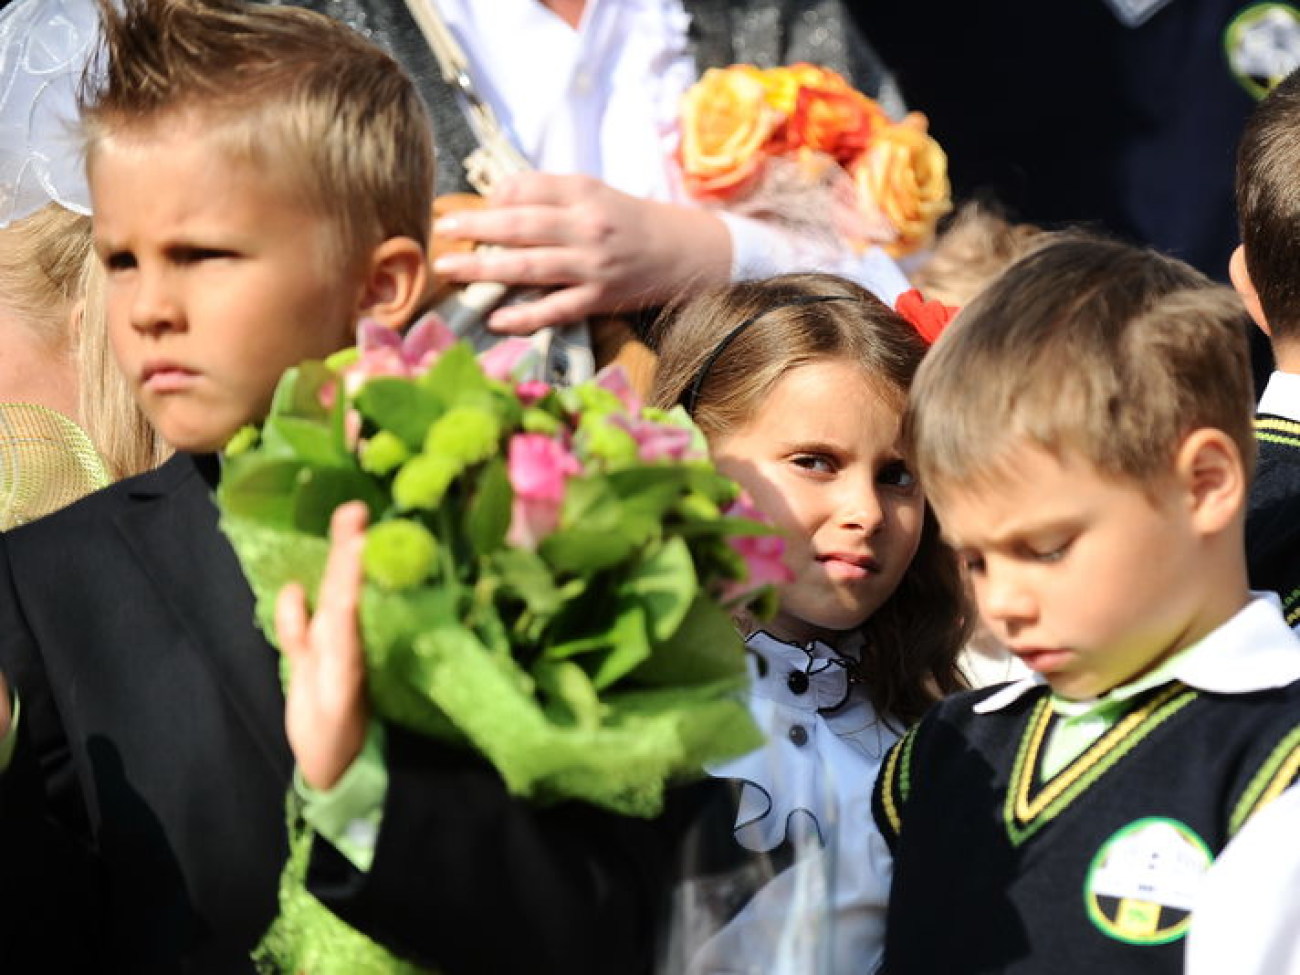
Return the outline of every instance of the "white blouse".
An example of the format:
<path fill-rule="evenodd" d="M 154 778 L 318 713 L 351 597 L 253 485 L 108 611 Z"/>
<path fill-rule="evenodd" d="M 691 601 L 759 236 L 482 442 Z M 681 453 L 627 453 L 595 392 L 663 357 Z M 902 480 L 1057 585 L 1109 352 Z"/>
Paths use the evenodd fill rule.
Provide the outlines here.
<path fill-rule="evenodd" d="M 749 707 L 768 744 L 748 754 L 710 769 L 712 776 L 742 781 L 734 838 L 744 847 L 760 853 L 790 844 L 795 864 L 774 877 L 703 947 L 690 971 L 787 973 L 873 971 L 883 952 L 884 918 L 893 864 L 871 814 L 871 798 L 875 780 L 887 750 L 900 735 L 878 717 L 859 684 L 849 682 L 846 664 L 857 656 L 860 645 L 836 650 L 818 640 L 806 645 L 788 643 L 760 630 L 747 640 L 752 680 Z"/>

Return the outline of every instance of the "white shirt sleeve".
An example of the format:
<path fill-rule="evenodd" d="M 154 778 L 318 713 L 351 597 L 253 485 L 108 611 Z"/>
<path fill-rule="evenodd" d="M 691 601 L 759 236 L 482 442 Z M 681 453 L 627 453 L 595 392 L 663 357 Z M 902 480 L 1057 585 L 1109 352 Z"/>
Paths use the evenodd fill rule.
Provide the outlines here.
<path fill-rule="evenodd" d="M 879 247 L 871 247 L 860 253 L 829 247 L 825 243 L 805 238 L 759 220 L 716 209 L 717 214 L 727 226 L 732 242 L 731 276 L 733 281 L 749 280 L 792 271 L 820 271 L 838 274 L 856 281 L 892 308 L 899 294 L 911 287 L 902 269 Z"/>
<path fill-rule="evenodd" d="M 1300 975 L 1300 788 L 1292 788 L 1254 815 L 1226 847 L 1205 876 L 1195 904 L 1186 947 L 1186 975 Z"/>

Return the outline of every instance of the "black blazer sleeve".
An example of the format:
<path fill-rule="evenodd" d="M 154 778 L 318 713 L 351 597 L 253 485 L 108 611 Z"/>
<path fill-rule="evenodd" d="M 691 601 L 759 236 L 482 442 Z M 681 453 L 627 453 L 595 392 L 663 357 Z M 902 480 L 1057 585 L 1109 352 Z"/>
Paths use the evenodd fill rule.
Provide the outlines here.
<path fill-rule="evenodd" d="M 326 841 L 317 837 L 308 876 L 308 889 L 347 922 L 401 955 L 447 973 L 514 972 L 617 975 L 650 971 L 659 920 L 666 907 L 677 863 L 676 844 L 684 826 L 693 821 L 703 782 L 673 792 L 667 812 L 655 821 L 623 817 L 577 802 L 542 807 L 510 797 L 497 773 L 476 756 L 390 726 L 388 730 L 389 789 L 372 870 L 360 873 Z"/>

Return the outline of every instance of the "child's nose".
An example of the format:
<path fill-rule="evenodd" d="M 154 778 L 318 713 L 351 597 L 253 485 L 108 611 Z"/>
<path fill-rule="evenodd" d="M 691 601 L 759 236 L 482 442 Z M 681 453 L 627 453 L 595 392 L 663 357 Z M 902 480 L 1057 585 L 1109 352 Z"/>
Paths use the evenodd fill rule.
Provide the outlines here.
<path fill-rule="evenodd" d="M 1011 572 L 992 572 L 985 568 L 982 579 L 978 579 L 975 584 L 976 595 L 982 615 L 989 621 L 1004 624 L 1022 623 L 1030 619 L 1034 612 L 1035 603 L 1032 594 Z"/>
<path fill-rule="evenodd" d="M 870 536 L 882 527 L 885 519 L 883 507 L 873 484 L 865 487 L 861 486 L 845 493 L 840 505 L 841 523 L 844 527 L 863 531 Z"/>
<path fill-rule="evenodd" d="M 131 301 L 130 313 L 132 328 L 143 334 L 157 334 L 179 329 L 182 325 L 182 314 L 180 305 L 166 277 L 158 274 L 150 275 L 141 273 Z"/>

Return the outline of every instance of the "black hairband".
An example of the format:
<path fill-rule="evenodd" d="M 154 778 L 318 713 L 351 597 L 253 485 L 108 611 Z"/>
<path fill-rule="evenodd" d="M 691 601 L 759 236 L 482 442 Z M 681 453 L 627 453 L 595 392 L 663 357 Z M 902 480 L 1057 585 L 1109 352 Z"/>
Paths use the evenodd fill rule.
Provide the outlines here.
<path fill-rule="evenodd" d="M 677 401 L 684 407 L 688 415 L 693 415 L 702 386 L 712 367 L 725 350 L 744 330 L 769 313 L 781 308 L 841 300 L 858 300 L 852 295 L 805 295 L 791 298 L 771 306 L 744 320 L 723 337 L 701 364 L 692 381 Z"/>

